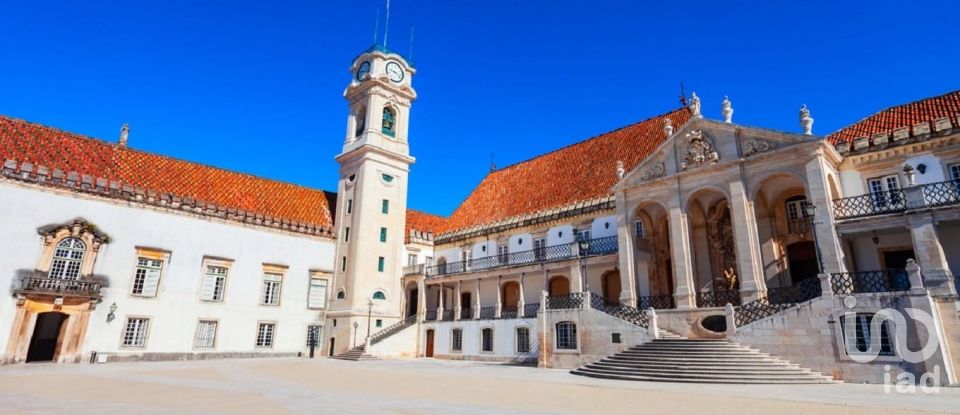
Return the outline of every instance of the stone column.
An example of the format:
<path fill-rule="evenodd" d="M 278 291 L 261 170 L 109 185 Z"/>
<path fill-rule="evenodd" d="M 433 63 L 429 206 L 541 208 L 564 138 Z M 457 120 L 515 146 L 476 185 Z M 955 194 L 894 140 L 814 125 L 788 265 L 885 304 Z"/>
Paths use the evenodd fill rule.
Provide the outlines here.
<path fill-rule="evenodd" d="M 524 288 L 525 273 L 522 272 L 520 275 L 519 286 L 519 295 L 518 306 L 518 318 L 523 318 L 524 308 L 525 307 Z"/>
<path fill-rule="evenodd" d="M 549 271 L 544 268 L 543 269 L 543 279 L 544 277 L 543 291 L 550 293 L 549 292 Z M 541 267 L 543 267 L 542 264 Z"/>
<path fill-rule="evenodd" d="M 756 300 L 766 295 L 766 286 L 761 266 L 761 258 L 758 234 L 756 224 L 756 218 L 753 208 L 753 203 L 748 196 L 742 181 L 737 180 L 729 184 L 730 196 L 730 210 L 734 240 L 741 296 L 744 303 Z"/>
<path fill-rule="evenodd" d="M 908 219 L 916 260 L 922 270 L 924 284 L 933 295 L 953 295 L 953 276 L 938 236 L 935 223 L 931 213 L 911 214 Z"/>
<path fill-rule="evenodd" d="M 425 319 L 426 309 L 426 295 L 425 276 L 419 276 L 417 279 L 418 293 L 417 306 L 418 321 L 422 321 Z"/>
<path fill-rule="evenodd" d="M 497 282 L 497 294 L 495 308 L 495 318 L 501 318 L 502 306 L 502 276 L 498 275 Z"/>
<path fill-rule="evenodd" d="M 845 272 L 843 253 L 835 224 L 832 199 L 829 189 L 829 184 L 826 172 L 827 168 L 822 155 L 817 155 L 817 157 L 807 163 L 805 167 L 807 187 L 808 202 L 814 204 L 816 213 L 813 220 L 816 233 L 817 245 L 823 265 L 822 273 L 834 273 Z"/>
<path fill-rule="evenodd" d="M 454 316 L 454 320 L 456 321 L 460 320 L 461 316 L 462 304 L 461 305 L 462 297 L 462 285 L 461 281 L 458 281 L 456 287 L 456 296 L 454 300 L 455 301 Z"/>
<path fill-rule="evenodd" d="M 679 206 L 669 208 L 669 221 L 670 243 L 674 283 L 675 289 L 674 297 L 677 309 L 690 309 L 696 307 L 694 291 L 695 288 L 693 278 L 688 218 L 686 214 Z"/>
<path fill-rule="evenodd" d="M 439 287 L 438 306 L 436 311 L 437 315 L 437 321 L 443 321 L 444 305 L 444 289 L 442 283 L 437 286 Z"/>
<path fill-rule="evenodd" d="M 630 223 L 625 197 L 621 193 L 621 197 L 616 199 L 617 222 L 618 250 L 621 287 L 619 298 L 620 303 L 632 305 L 636 303 L 637 294 L 638 290 L 636 286 L 635 251 L 632 223 Z"/>
<path fill-rule="evenodd" d="M 582 283 L 583 279 L 581 273 L 582 270 L 579 263 L 579 260 L 575 260 L 575 264 L 571 266 L 570 271 L 570 275 L 569 284 L 571 293 L 578 293 L 583 291 L 583 285 Z"/>
<path fill-rule="evenodd" d="M 481 306 L 480 297 L 480 280 L 479 278 L 475 280 L 476 282 L 473 311 L 473 319 L 480 319 L 480 310 Z"/>

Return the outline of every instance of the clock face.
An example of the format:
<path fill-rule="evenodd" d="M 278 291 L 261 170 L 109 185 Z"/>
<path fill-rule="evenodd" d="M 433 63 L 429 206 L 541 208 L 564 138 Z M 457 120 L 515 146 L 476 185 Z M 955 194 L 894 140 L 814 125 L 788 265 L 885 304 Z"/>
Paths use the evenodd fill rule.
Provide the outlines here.
<path fill-rule="evenodd" d="M 398 63 L 394 62 L 388 62 L 386 66 L 386 72 L 389 79 L 393 82 L 397 83 L 401 82 L 404 78 L 404 72 L 402 68 Z"/>
<path fill-rule="evenodd" d="M 357 80 L 361 80 L 370 72 L 370 68 L 371 66 L 369 61 L 365 61 L 363 62 L 362 62 L 358 69 L 356 73 L 356 78 Z"/>

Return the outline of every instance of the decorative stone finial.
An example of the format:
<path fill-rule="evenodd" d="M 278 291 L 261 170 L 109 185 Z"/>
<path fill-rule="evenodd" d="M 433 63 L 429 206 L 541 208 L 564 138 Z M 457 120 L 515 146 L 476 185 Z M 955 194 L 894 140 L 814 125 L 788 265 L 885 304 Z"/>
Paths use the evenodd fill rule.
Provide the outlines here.
<path fill-rule="evenodd" d="M 616 170 L 618 178 L 618 180 L 622 180 L 624 176 L 625 172 L 625 170 L 624 165 L 622 161 L 618 160 L 616 163 Z"/>
<path fill-rule="evenodd" d="M 800 109 L 799 116 L 800 126 L 802 127 L 804 135 L 812 135 L 812 127 L 815 119 L 811 117 L 810 112 L 806 105 L 804 103 Z"/>
<path fill-rule="evenodd" d="M 724 96 L 722 103 L 722 108 L 721 112 L 725 123 L 732 123 L 732 116 L 734 112 L 731 102 L 727 96 Z"/>
<path fill-rule="evenodd" d="M 693 118 L 703 118 L 701 112 L 701 104 L 700 99 L 695 92 L 692 92 L 690 101 L 688 107 L 690 111 Z"/>
<path fill-rule="evenodd" d="M 129 131 L 130 129 L 129 124 L 125 123 L 122 127 L 121 129 L 119 141 L 119 145 L 122 147 L 126 147 L 128 139 Z"/>
<path fill-rule="evenodd" d="M 670 118 L 666 118 L 664 121 L 664 131 L 666 135 L 668 138 L 672 136 L 673 132 L 672 120 Z"/>

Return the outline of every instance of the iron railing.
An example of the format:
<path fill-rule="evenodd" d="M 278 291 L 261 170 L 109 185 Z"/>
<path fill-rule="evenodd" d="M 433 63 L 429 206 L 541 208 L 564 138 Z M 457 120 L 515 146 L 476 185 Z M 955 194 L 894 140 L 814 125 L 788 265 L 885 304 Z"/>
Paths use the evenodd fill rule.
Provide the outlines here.
<path fill-rule="evenodd" d="M 805 234 L 811 231 L 812 225 L 812 217 L 803 217 L 801 218 L 788 219 L 787 223 L 788 225 L 788 230 L 790 234 Z"/>
<path fill-rule="evenodd" d="M 455 316 L 455 310 L 450 309 L 448 310 L 445 309 L 443 312 L 441 317 L 442 321 L 453 321 Z"/>
<path fill-rule="evenodd" d="M 960 204 L 960 180 L 947 181 L 922 185 L 925 205 L 928 207 L 938 207 L 956 204 Z"/>
<path fill-rule="evenodd" d="M 462 261 L 442 263 L 426 267 L 426 275 L 430 277 L 487 270 L 505 267 L 524 265 L 570 259 L 580 256 L 596 256 L 616 253 L 618 249 L 617 236 L 607 237 L 539 248 L 532 250 L 499 254 Z"/>
<path fill-rule="evenodd" d="M 460 317 L 461 320 L 468 320 L 473 319 L 473 309 L 471 308 L 461 308 Z"/>
<path fill-rule="evenodd" d="M 54 295 L 64 297 L 74 297 L 97 298 L 101 297 L 100 291 L 102 286 L 100 282 L 82 279 L 75 280 L 55 278 L 50 278 L 45 276 L 27 275 L 20 275 L 18 286 L 14 289 L 14 293 L 19 294 L 41 294 Z"/>
<path fill-rule="evenodd" d="M 412 315 L 394 324 L 371 335 L 370 343 L 375 344 L 384 339 L 416 323 L 417 315 Z"/>
<path fill-rule="evenodd" d="M 724 307 L 727 303 L 737 306 L 741 305 L 741 299 L 740 292 L 735 290 L 714 290 L 716 291 L 700 292 L 696 293 L 696 304 L 698 308 L 717 307 Z"/>
<path fill-rule="evenodd" d="M 518 307 L 514 306 L 515 307 L 502 307 L 501 312 L 500 319 L 513 319 L 518 318 Z"/>
<path fill-rule="evenodd" d="M 888 269 L 886 270 L 866 271 L 835 273 L 831 274 L 831 286 L 834 293 L 839 294 L 870 293 L 907 291 L 910 290 L 910 284 L 907 272 L 901 269 Z"/>
<path fill-rule="evenodd" d="M 673 295 L 659 295 L 657 296 L 642 296 L 637 298 L 636 307 L 642 310 L 645 310 L 649 308 L 660 309 L 671 309 L 675 308 Z"/>
<path fill-rule="evenodd" d="M 433 321 L 437 320 L 437 311 L 435 310 L 427 310 L 425 314 L 425 321 Z"/>
<path fill-rule="evenodd" d="M 496 307 L 481 307 L 480 312 L 479 319 L 484 320 L 490 320 L 496 318 Z"/>
<path fill-rule="evenodd" d="M 536 318 L 538 312 L 540 308 L 540 303 L 530 303 L 524 304 L 523 313 L 523 318 Z"/>
<path fill-rule="evenodd" d="M 595 294 L 591 294 L 590 298 L 591 308 L 598 310 L 610 315 L 644 328 L 648 327 L 649 323 L 649 318 L 646 311 L 627 305 L 619 304 L 614 300 L 607 299 Z"/>
<path fill-rule="evenodd" d="M 803 281 L 794 286 L 768 289 L 766 296 L 747 303 L 735 309 L 734 317 L 736 326 L 740 327 L 753 322 L 773 315 L 802 303 L 821 296 L 822 290 L 819 278 L 811 278 Z"/>
<path fill-rule="evenodd" d="M 583 293 L 569 293 L 571 294 L 547 297 L 546 309 L 578 309 L 582 308 L 583 302 Z"/>
<path fill-rule="evenodd" d="M 897 213 L 905 211 L 907 207 L 905 194 L 902 189 L 885 191 L 878 191 L 862 195 L 837 199 L 833 200 L 834 210 L 835 219 L 847 219 L 892 213 Z"/>

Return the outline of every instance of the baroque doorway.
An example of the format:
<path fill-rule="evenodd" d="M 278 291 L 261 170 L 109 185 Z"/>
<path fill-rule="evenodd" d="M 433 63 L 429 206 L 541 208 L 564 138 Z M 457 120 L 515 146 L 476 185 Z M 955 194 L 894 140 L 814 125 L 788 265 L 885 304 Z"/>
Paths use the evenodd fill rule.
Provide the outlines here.
<path fill-rule="evenodd" d="M 47 361 L 54 361 L 61 342 L 64 323 L 69 315 L 57 312 L 45 312 L 37 315 L 36 323 L 33 332 L 26 360 L 26 362 Z"/>

